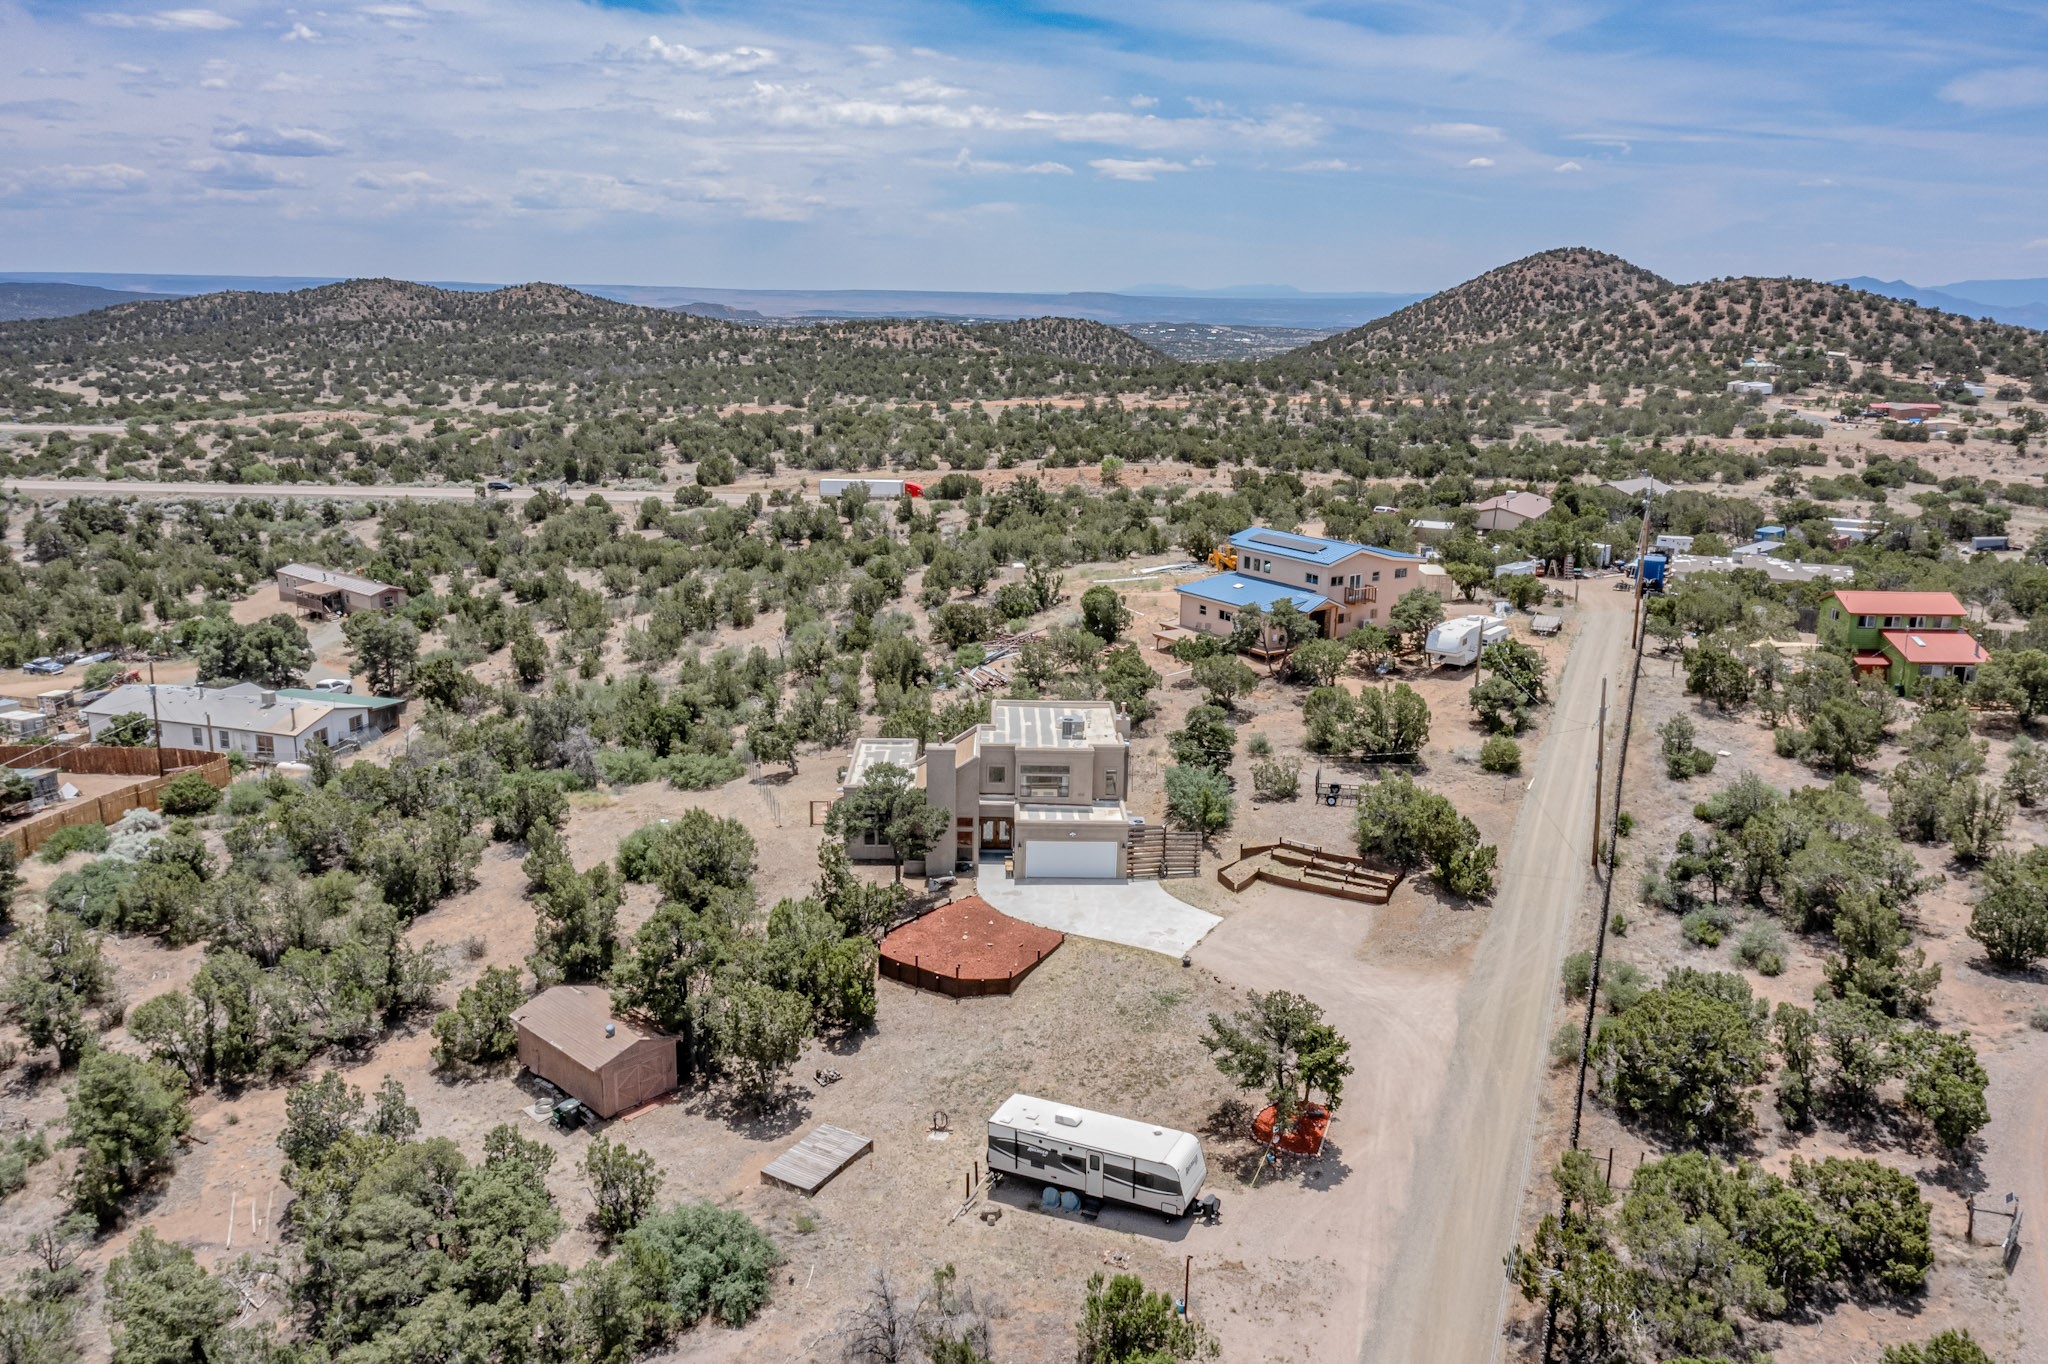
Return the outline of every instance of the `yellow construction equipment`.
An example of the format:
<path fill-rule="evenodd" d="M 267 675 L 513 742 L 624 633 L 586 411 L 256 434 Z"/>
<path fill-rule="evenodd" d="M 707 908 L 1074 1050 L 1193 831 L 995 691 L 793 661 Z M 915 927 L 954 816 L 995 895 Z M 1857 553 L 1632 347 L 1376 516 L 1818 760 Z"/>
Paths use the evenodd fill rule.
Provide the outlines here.
<path fill-rule="evenodd" d="M 1235 548 L 1226 544 L 1212 549 L 1208 561 L 1211 568 L 1225 572 L 1234 571 L 1237 566 L 1237 556 Z"/>

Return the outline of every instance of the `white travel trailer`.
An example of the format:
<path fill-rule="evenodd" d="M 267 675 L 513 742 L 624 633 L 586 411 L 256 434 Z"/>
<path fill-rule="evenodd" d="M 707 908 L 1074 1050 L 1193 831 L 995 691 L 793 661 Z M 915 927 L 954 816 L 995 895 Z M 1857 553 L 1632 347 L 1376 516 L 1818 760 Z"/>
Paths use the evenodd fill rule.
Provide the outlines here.
<path fill-rule="evenodd" d="M 1194 1206 L 1207 1172 L 1199 1140 L 1191 1134 L 1126 1118 L 1062 1105 L 1042 1098 L 1017 1093 L 1006 1100 L 988 1122 L 988 1165 L 991 1170 L 1100 1198 L 1151 1209 L 1177 1218 Z"/>
<path fill-rule="evenodd" d="M 1467 615 L 1441 622 L 1432 628 L 1425 644 L 1425 653 L 1432 665 L 1468 666 L 1477 662 L 1483 647 L 1506 639 L 1511 632 L 1507 622 L 1493 615 Z"/>
<path fill-rule="evenodd" d="M 856 486 L 864 488 L 870 497 L 876 499 L 892 498 L 907 493 L 914 497 L 922 495 L 922 488 L 918 484 L 896 479 L 842 477 L 821 479 L 819 483 L 820 498 L 837 498 Z"/>

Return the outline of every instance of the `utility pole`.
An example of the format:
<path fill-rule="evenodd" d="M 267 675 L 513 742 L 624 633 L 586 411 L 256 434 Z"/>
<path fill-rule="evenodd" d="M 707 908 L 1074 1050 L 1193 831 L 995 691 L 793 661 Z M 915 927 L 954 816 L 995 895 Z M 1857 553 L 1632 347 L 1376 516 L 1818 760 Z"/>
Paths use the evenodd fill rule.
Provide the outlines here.
<path fill-rule="evenodd" d="M 1608 679 L 1603 675 L 1595 758 L 1595 781 L 1593 819 L 1593 837 L 1591 843 L 1591 863 L 1597 874 L 1600 863 L 1602 798 L 1604 785 L 1604 751 L 1607 711 Z"/>
<path fill-rule="evenodd" d="M 156 775 L 161 777 L 163 773 L 161 730 L 157 693 L 157 685 L 154 678 L 154 658 L 148 661 L 149 668 L 150 690 L 152 713 L 152 733 L 155 756 Z"/>
<path fill-rule="evenodd" d="M 1632 615 L 1632 629 L 1631 648 L 1640 648 L 1644 597 L 1645 593 L 1645 569 L 1644 560 L 1649 546 L 1650 512 L 1654 487 L 1654 483 L 1644 488 L 1644 500 L 1635 575 L 1634 611 Z"/>

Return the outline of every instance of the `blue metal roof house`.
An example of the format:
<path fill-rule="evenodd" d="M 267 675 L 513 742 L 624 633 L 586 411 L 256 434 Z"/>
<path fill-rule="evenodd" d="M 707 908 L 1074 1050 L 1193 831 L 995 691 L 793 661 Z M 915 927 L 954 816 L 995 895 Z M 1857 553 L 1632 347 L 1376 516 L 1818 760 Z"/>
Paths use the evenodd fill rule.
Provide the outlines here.
<path fill-rule="evenodd" d="M 1180 586 L 1180 628 L 1213 635 L 1233 634 L 1238 611 L 1253 608 L 1269 611 L 1284 600 L 1312 618 L 1325 638 L 1338 638 L 1364 625 L 1383 621 L 1391 604 L 1404 593 L 1418 588 L 1443 591 L 1438 582 L 1424 573 L 1422 556 L 1381 547 L 1254 526 L 1229 537 L 1235 559 L 1235 569 Z"/>

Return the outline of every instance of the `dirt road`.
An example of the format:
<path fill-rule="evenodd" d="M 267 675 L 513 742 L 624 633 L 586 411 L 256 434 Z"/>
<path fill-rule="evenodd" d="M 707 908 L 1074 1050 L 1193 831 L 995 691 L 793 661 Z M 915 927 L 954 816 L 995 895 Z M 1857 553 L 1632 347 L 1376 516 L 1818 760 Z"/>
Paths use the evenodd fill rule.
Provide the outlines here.
<path fill-rule="evenodd" d="M 1589 611 L 1555 692 L 1557 713 L 1534 770 L 1503 861 L 1498 899 L 1458 1002 L 1454 1060 L 1427 1139 L 1423 1144 L 1363 1355 L 1368 1364 L 1480 1363 L 1499 1357 L 1506 1286 L 1502 1266 L 1527 1176 L 1538 1085 L 1553 1021 L 1559 966 L 1589 876 L 1594 762 L 1602 677 L 1610 679 L 1609 752 L 1617 750 L 1631 620 L 1624 602 Z"/>

